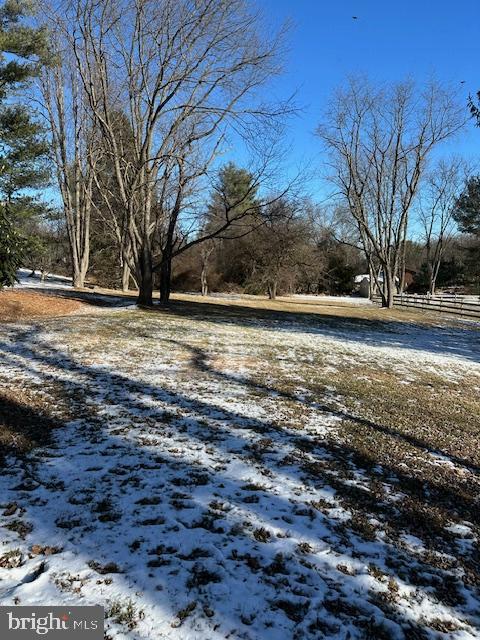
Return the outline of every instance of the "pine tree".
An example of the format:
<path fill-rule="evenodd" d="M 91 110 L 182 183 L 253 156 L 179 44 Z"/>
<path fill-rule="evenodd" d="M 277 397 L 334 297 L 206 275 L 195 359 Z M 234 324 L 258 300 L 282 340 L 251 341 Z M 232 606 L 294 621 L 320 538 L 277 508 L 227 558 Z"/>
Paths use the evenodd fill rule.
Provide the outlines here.
<path fill-rule="evenodd" d="M 0 289 L 4 286 L 13 286 L 16 281 L 17 270 L 21 267 L 22 260 L 26 250 L 26 241 L 13 227 L 13 225 L 6 216 L 4 208 L 0 206 Z"/>
<path fill-rule="evenodd" d="M 480 176 L 475 176 L 468 179 L 463 192 L 458 199 L 453 212 L 453 216 L 462 232 L 475 235 L 480 237 Z"/>
<path fill-rule="evenodd" d="M 477 126 L 480 126 L 480 92 L 479 90 L 474 98 L 470 96 L 468 103 L 469 108 L 472 115 L 475 118 Z"/>
<path fill-rule="evenodd" d="M 236 166 L 233 162 L 229 162 L 223 167 L 219 171 L 217 184 L 209 206 L 209 212 L 213 218 L 219 218 L 223 220 L 226 214 L 233 218 L 241 217 L 244 212 L 254 215 L 256 206 L 257 188 L 254 182 L 253 176 L 245 169 Z"/>
<path fill-rule="evenodd" d="M 204 255 L 207 259 L 202 258 L 202 290 L 207 291 L 206 275 L 211 261 L 216 260 L 219 268 L 228 282 L 240 285 L 244 283 L 249 274 L 250 262 L 248 250 L 248 236 L 250 232 L 261 224 L 261 209 L 257 194 L 257 186 L 253 175 L 243 168 L 237 166 L 230 161 L 219 170 L 217 180 L 206 213 L 201 235 L 206 235 L 223 226 L 228 218 L 233 221 L 218 238 L 214 240 L 216 251 L 208 253 L 208 245 L 205 249 Z"/>
<path fill-rule="evenodd" d="M 47 51 L 45 30 L 25 26 L 24 21 L 32 13 L 33 5 L 27 0 L 8 0 L 0 6 L 0 212 L 0 287 L 14 284 L 16 270 L 21 262 L 28 243 L 19 231 L 22 222 L 39 210 L 34 198 L 30 195 L 31 191 L 44 185 L 49 178 L 46 163 L 47 148 L 44 141 L 42 128 L 35 121 L 26 105 L 13 100 L 20 89 L 24 89 L 46 59 Z"/>

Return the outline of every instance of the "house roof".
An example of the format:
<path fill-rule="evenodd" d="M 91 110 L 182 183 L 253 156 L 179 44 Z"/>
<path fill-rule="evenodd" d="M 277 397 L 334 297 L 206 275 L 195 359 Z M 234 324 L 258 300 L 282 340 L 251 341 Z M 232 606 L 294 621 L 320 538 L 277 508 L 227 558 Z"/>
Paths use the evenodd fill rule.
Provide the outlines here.
<path fill-rule="evenodd" d="M 370 278 L 369 274 L 359 274 L 354 277 L 354 280 L 355 284 L 359 284 L 365 280 L 369 282 Z M 377 277 L 378 282 L 381 283 L 383 282 L 383 275 L 379 274 Z M 395 282 L 399 282 L 399 278 L 395 275 Z"/>

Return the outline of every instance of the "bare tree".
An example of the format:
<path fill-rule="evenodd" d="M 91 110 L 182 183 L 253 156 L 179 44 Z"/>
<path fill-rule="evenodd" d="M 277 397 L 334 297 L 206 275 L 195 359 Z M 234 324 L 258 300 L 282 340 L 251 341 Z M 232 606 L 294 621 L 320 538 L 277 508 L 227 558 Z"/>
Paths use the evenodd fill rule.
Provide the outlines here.
<path fill-rule="evenodd" d="M 44 110 L 49 125 L 51 148 L 58 186 L 62 199 L 70 250 L 73 286 L 80 289 L 84 286 L 86 274 L 89 266 L 90 242 L 90 225 L 95 167 L 99 156 L 98 138 L 95 134 L 94 125 L 86 109 L 86 95 L 80 78 L 69 52 L 61 47 L 59 41 L 54 40 L 52 46 L 57 63 L 43 69 L 40 79 L 40 87 L 44 105 Z"/>
<path fill-rule="evenodd" d="M 177 234 L 185 199 L 214 161 L 225 142 L 229 130 L 234 130 L 238 139 L 250 122 L 271 119 L 286 109 L 262 104 L 258 99 L 258 89 L 279 71 L 278 60 L 279 38 L 271 38 L 260 29 L 258 16 L 251 12 L 245 0 L 202 0 L 196 3 L 185 0 L 73 0 L 57 5 L 57 16 L 63 20 L 63 31 L 72 48 L 93 119 L 105 142 L 104 147 L 110 155 L 121 200 L 122 229 L 128 234 L 129 242 L 121 245 L 130 248 L 123 256 L 139 283 L 139 304 L 152 304 L 153 272 L 159 268 L 163 282 L 169 284 L 173 242 Z M 126 156 L 114 120 L 114 114 L 120 110 L 127 116 L 133 136 L 135 153 Z M 163 246 L 156 245 L 163 238 Z"/>
<path fill-rule="evenodd" d="M 258 226 L 249 239 L 248 248 L 251 263 L 250 284 L 256 287 L 260 286 L 268 295 L 271 300 L 275 300 L 279 290 L 290 293 L 294 291 L 300 268 L 305 262 L 305 246 L 309 231 L 305 221 L 299 218 L 299 203 L 282 198 L 269 205 L 263 213 L 264 224 Z"/>
<path fill-rule="evenodd" d="M 101 224 L 105 235 L 110 237 L 118 252 L 118 262 L 121 272 L 122 291 L 128 291 L 131 279 L 136 287 L 136 280 L 131 268 L 132 260 L 131 240 L 126 227 L 126 220 L 123 214 L 122 198 L 119 190 L 115 172 L 115 168 L 110 151 L 105 145 L 107 141 L 102 137 L 99 142 L 102 146 L 101 158 L 93 175 L 94 180 L 93 205 L 97 219 Z M 124 161 L 124 165 L 128 164 L 130 158 L 134 156 L 134 143 L 132 133 L 128 121 L 123 113 L 118 112 L 111 117 L 112 127 L 116 128 L 118 141 Z"/>
<path fill-rule="evenodd" d="M 464 160 L 454 157 L 447 160 L 440 160 L 425 177 L 419 200 L 418 214 L 423 233 L 425 246 L 429 293 L 435 295 L 436 282 L 445 250 L 448 246 L 456 229 L 456 225 L 453 215 L 456 203 L 469 174 L 468 168 Z"/>
<path fill-rule="evenodd" d="M 170 293 L 171 260 L 195 246 L 217 240 L 228 244 L 229 240 L 239 239 L 253 233 L 277 216 L 283 216 L 282 208 L 275 205 L 280 203 L 287 193 L 293 196 L 300 184 L 299 175 L 287 183 L 281 191 L 271 192 L 277 171 L 277 164 L 271 162 L 277 153 L 276 147 L 269 146 L 268 153 L 261 153 L 255 165 L 251 164 L 249 170 L 239 169 L 230 162 L 218 172 L 210 185 L 214 193 L 214 205 L 206 217 L 203 202 L 200 209 L 191 202 L 198 200 L 198 191 L 191 186 L 196 184 L 186 175 L 184 181 L 179 180 L 174 203 L 169 207 L 166 219 L 167 231 L 162 235 L 160 265 L 161 270 L 160 289 L 160 300 L 167 303 Z M 246 180 L 241 188 L 231 190 L 231 185 L 223 180 L 224 172 L 230 170 L 242 174 Z M 181 225 L 178 224 L 182 200 L 184 214 Z M 256 195 L 261 191 L 265 191 L 262 198 Z M 167 273 L 163 273 L 166 265 Z"/>
<path fill-rule="evenodd" d="M 448 90 L 433 82 L 418 92 L 410 81 L 386 87 L 374 87 L 364 78 L 350 80 L 345 88 L 338 91 L 332 99 L 325 123 L 318 128 L 318 134 L 325 144 L 330 154 L 331 180 L 356 223 L 365 254 L 369 264 L 369 272 L 381 292 L 383 306 L 392 307 L 397 278 L 401 270 L 407 234 L 409 216 L 428 157 L 436 146 L 459 130 L 465 121 L 463 110 L 456 102 Z M 381 278 L 375 268 L 375 260 L 380 265 Z"/>
<path fill-rule="evenodd" d="M 201 281 L 201 292 L 202 296 L 207 296 L 209 291 L 208 276 L 208 272 L 210 264 L 210 260 L 213 253 L 215 249 L 215 240 L 211 239 L 202 243 L 200 249 L 201 271 L 200 277 Z"/>

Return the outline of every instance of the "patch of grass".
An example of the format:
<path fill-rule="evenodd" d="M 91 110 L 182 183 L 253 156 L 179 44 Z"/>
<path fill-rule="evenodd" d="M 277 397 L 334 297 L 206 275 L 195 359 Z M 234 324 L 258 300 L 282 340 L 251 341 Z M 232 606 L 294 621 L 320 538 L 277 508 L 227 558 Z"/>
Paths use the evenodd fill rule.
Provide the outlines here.
<path fill-rule="evenodd" d="M 261 527 L 254 530 L 253 533 L 254 538 L 259 542 L 265 543 L 269 541 L 271 539 L 271 535 L 269 531 L 262 527 Z"/>
<path fill-rule="evenodd" d="M 12 502 L 4 506 L 3 516 L 11 516 L 15 514 L 18 509 L 18 506 L 16 502 Z"/>
<path fill-rule="evenodd" d="M 164 518 L 160 516 L 156 517 L 143 520 L 139 522 L 139 525 L 146 526 L 156 526 L 163 525 L 165 522 L 165 518 Z"/>
<path fill-rule="evenodd" d="M 194 601 L 193 601 L 186 606 L 177 613 L 177 618 L 181 621 L 182 621 L 188 617 L 195 609 L 197 605 L 198 604 Z"/>
<path fill-rule="evenodd" d="M 8 389 L 4 387 L 0 389 L 0 468 L 4 462 L 6 455 L 11 454 L 22 455 L 37 447 L 46 445 L 50 443 L 53 430 L 64 427 L 59 415 L 67 419 L 69 414 L 66 409 L 64 390 L 59 385 L 51 383 L 43 385 L 41 390 L 34 388 L 28 389 L 10 380 Z"/>
<path fill-rule="evenodd" d="M 102 565 L 102 564 L 96 561 L 92 560 L 93 561 L 88 562 L 88 566 L 92 569 L 98 573 L 102 575 L 108 574 L 121 573 L 122 571 L 115 562 L 110 562 Z"/>
<path fill-rule="evenodd" d="M 266 487 L 263 485 L 257 483 L 251 482 L 249 482 L 240 487 L 242 488 L 241 489 L 245 491 L 266 491 Z"/>
<path fill-rule="evenodd" d="M 203 549 L 199 547 L 195 547 L 189 554 L 178 554 L 178 558 L 182 560 L 193 561 L 201 558 L 210 557 L 210 551 L 206 549 Z"/>
<path fill-rule="evenodd" d="M 116 623 L 126 627 L 130 630 L 133 630 L 138 624 L 139 620 L 143 619 L 144 615 L 143 609 L 139 611 L 131 599 L 125 601 L 115 600 L 110 603 L 105 612 L 105 617 Z"/>
<path fill-rule="evenodd" d="M 5 291 L 0 291 L 0 322 L 23 322 L 42 317 L 57 317 L 71 314 L 82 309 L 85 305 L 76 300 L 69 300 L 55 296 L 47 295 L 40 293 L 28 291 Z"/>
<path fill-rule="evenodd" d="M 372 309 L 312 308 L 293 314 L 297 304 L 287 300 L 260 309 L 256 300 L 249 306 L 174 301 L 170 309 L 149 312 L 105 314 L 98 324 L 85 321 L 70 322 L 76 345 L 67 344 L 71 360 L 86 366 L 101 363 L 112 368 L 112 377 L 128 376 L 128 381 L 111 391 L 103 403 L 115 413 L 107 428 L 100 407 L 86 410 L 75 397 L 76 416 L 98 430 L 98 437 L 116 439 L 100 450 L 105 457 L 134 446 L 141 463 L 113 466 L 104 458 L 114 500 L 125 487 L 137 489 L 133 514 L 137 524 L 161 526 L 163 510 L 140 508 L 159 505 L 163 499 L 177 509 L 204 508 L 192 523 L 185 513 L 170 513 L 167 530 L 156 530 L 158 540 L 186 526 L 201 545 L 187 553 L 160 545 L 151 552 L 140 545 L 148 540 L 127 538 L 127 544 L 149 576 L 176 575 L 194 565 L 185 583 L 192 590 L 223 580 L 219 566 L 205 561 L 211 541 L 225 551 L 237 543 L 234 536 L 242 536 L 242 553 L 232 550 L 228 570 L 243 563 L 253 573 L 245 578 L 278 589 L 270 606 L 298 623 L 309 613 L 310 628 L 302 631 L 314 635 L 336 633 L 342 624 L 354 624 L 362 638 L 385 638 L 385 630 L 371 615 L 371 605 L 377 606 L 391 620 L 401 620 L 400 585 L 405 583 L 439 603 L 460 610 L 463 586 L 480 585 L 480 573 L 471 543 L 479 532 L 478 492 L 480 403 L 477 397 L 480 380 L 473 372 L 469 380 L 453 362 L 445 371 L 433 369 L 435 361 L 427 357 L 425 370 L 399 352 L 370 349 L 368 339 L 408 348 L 408 316 Z M 302 541 L 285 555 L 272 555 L 287 537 L 294 546 L 297 534 L 315 541 L 317 533 L 334 552 L 332 571 L 314 563 L 311 544 Z M 355 592 L 370 561 L 369 574 L 379 581 L 365 599 L 361 610 L 344 597 L 341 585 L 350 584 Z M 144 376 L 141 364 L 150 365 L 161 340 L 169 345 L 159 366 L 180 370 L 174 379 L 150 379 L 151 367 Z M 322 619 L 323 610 L 311 612 L 307 602 L 325 570 L 327 622 Z M 138 617 L 122 603 L 114 602 L 109 613 L 128 627 Z M 99 519 L 107 523 L 119 520 L 108 498 L 92 507 Z M 464 545 L 447 525 L 465 521 L 471 531 Z M 231 458 L 250 469 L 240 482 L 227 470 Z M 16 488 L 34 501 L 37 483 L 26 478 Z M 89 566 L 100 574 L 117 572 L 117 565 L 91 562 Z M 130 416 L 151 393 L 150 416 Z M 56 525 L 67 529 L 87 523 L 63 517 Z M 191 602 L 176 614 L 179 624 L 195 610 Z M 405 628 L 405 638 L 424 638 L 422 630 Z M 420 622 L 443 634 L 442 621 Z M 78 504 L 92 504 L 94 495 L 82 492 Z M 83 400 L 93 393 L 95 377 L 85 385 Z M 13 507 L 4 505 L 8 518 L 23 515 Z M 275 531 L 253 525 L 256 516 Z M 412 595 L 412 612 L 422 615 Z M 243 616 L 241 623 L 252 624 L 252 616 Z M 355 571 L 346 559 L 348 555 L 359 569 Z M 405 533 L 420 537 L 420 546 Z M 131 501 L 124 512 L 128 524 Z M 382 538 L 377 545 L 363 543 Z M 82 517 L 88 506 L 77 510 Z M 169 565 L 163 572 L 152 570 Z M 88 471 L 102 471 L 98 465 Z"/>
<path fill-rule="evenodd" d="M 55 525 L 59 528 L 69 530 L 82 526 L 82 520 L 78 518 L 64 518 L 60 517 L 55 521 Z"/>
<path fill-rule="evenodd" d="M 136 501 L 136 505 L 137 504 L 142 506 L 157 505 L 161 503 L 161 498 L 157 496 L 152 496 L 150 497 L 145 497 L 140 499 Z"/>
<path fill-rule="evenodd" d="M 83 587 L 87 581 L 87 578 L 83 578 L 79 575 L 71 574 L 68 571 L 59 575 L 54 575 L 54 583 L 60 590 L 77 594 L 80 594 Z"/>
<path fill-rule="evenodd" d="M 24 564 L 24 558 L 22 553 L 20 549 L 13 549 L 0 556 L 0 568 L 6 569 L 10 569 L 19 567 Z"/>
<path fill-rule="evenodd" d="M 299 624 L 304 618 L 309 608 L 309 604 L 304 602 L 294 601 L 289 600 L 285 598 L 276 600 L 271 603 L 274 608 L 282 610 L 289 619 Z"/>
<path fill-rule="evenodd" d="M 287 567 L 283 553 L 277 553 L 274 558 L 273 562 L 264 569 L 265 574 L 271 576 L 279 574 L 286 575 L 290 574 Z"/>
<path fill-rule="evenodd" d="M 221 582 L 221 576 L 217 573 L 210 570 L 204 566 L 200 564 L 195 564 L 191 570 L 191 574 L 187 581 L 186 585 L 188 589 L 197 588 L 212 583 L 217 583 Z"/>
<path fill-rule="evenodd" d="M 5 528 L 18 534 L 21 539 L 23 539 L 34 529 L 32 524 L 19 519 L 16 519 L 2 526 Z"/>

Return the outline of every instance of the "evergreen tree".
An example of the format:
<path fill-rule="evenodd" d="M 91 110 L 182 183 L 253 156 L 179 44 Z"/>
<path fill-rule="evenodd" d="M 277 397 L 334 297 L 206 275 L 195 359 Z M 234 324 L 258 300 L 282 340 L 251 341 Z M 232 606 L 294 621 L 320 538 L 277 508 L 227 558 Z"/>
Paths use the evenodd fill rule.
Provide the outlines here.
<path fill-rule="evenodd" d="M 259 226 L 259 204 L 257 198 L 257 188 L 254 182 L 254 178 L 248 171 L 230 162 L 219 170 L 217 180 L 208 206 L 205 227 L 202 231 L 208 233 L 224 224 L 227 218 L 235 220 L 216 241 L 216 259 L 218 266 L 226 281 L 232 284 L 242 285 L 245 281 L 249 274 L 250 262 L 249 254 L 247 250 L 249 232 Z M 213 260 L 213 254 L 210 259 Z"/>
<path fill-rule="evenodd" d="M 464 190 L 457 201 L 454 209 L 453 216 L 462 232 L 480 236 L 480 176 L 476 176 L 468 179 Z"/>
<path fill-rule="evenodd" d="M 22 222 L 39 210 L 35 200 L 29 193 L 45 184 L 48 178 L 46 162 L 47 147 L 44 141 L 42 128 L 35 122 L 26 106 L 13 100 L 18 90 L 25 88 L 28 82 L 38 71 L 46 56 L 46 33 L 41 29 L 36 29 L 25 25 L 24 20 L 32 13 L 33 5 L 27 0 L 8 0 L 0 6 L 0 208 L 0 287 L 13 285 L 15 278 L 15 272 L 22 260 L 27 243 L 19 231 Z"/>
<path fill-rule="evenodd" d="M 257 189 L 252 175 L 245 169 L 237 167 L 234 163 L 230 162 L 221 168 L 218 174 L 218 180 L 209 207 L 209 211 L 212 217 L 223 219 L 227 214 L 232 217 L 238 217 L 244 213 L 249 213 L 253 214 L 256 206 Z"/>
<path fill-rule="evenodd" d="M 475 118 L 477 126 L 480 126 L 480 91 L 478 91 L 475 97 L 469 97 L 468 105 L 471 113 L 474 118 Z"/>
<path fill-rule="evenodd" d="M 12 286 L 16 281 L 16 274 L 21 264 L 26 248 L 26 241 L 15 229 L 5 213 L 4 207 L 0 207 L 0 289 L 4 286 Z"/>

